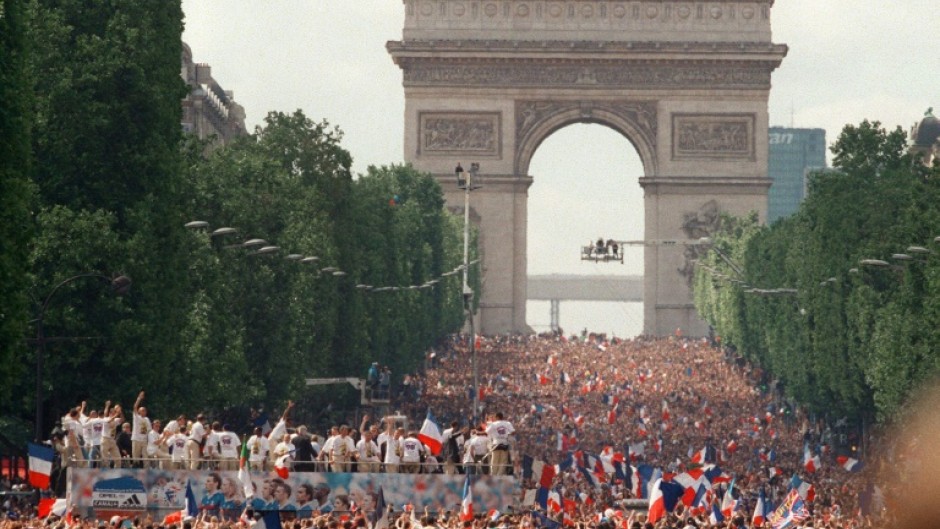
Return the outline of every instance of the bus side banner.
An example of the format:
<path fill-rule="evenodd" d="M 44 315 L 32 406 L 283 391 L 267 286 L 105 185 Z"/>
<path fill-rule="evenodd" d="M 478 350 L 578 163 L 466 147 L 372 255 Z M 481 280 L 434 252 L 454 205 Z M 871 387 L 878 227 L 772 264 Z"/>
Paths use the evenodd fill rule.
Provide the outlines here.
<path fill-rule="evenodd" d="M 373 510 L 380 490 L 387 504 L 401 511 L 408 504 L 421 513 L 426 507 L 430 512 L 459 511 L 466 476 L 439 474 L 328 473 L 293 472 L 284 480 L 272 472 L 250 472 L 254 494 L 246 497 L 244 484 L 239 480 L 237 471 L 76 468 L 69 468 L 68 503 L 74 514 L 101 519 L 117 515 L 131 517 L 149 514 L 155 519 L 185 508 L 188 485 L 200 511 L 228 519 L 237 519 L 248 506 L 258 511 L 277 510 L 299 518 L 332 511 L 342 514 L 355 510 L 369 512 Z M 494 509 L 505 512 L 516 502 L 520 490 L 513 476 L 479 475 L 471 478 L 474 511 L 484 513 Z"/>

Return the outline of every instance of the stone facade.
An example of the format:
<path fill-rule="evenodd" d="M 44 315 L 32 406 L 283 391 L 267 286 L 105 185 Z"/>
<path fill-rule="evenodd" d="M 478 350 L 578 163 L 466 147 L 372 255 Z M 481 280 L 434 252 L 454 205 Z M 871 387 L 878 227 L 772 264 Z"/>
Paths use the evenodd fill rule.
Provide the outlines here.
<path fill-rule="evenodd" d="M 234 101 L 233 92 L 224 90 L 212 77 L 210 65 L 202 63 L 194 63 L 190 47 L 184 43 L 181 61 L 181 76 L 191 90 L 182 101 L 183 111 L 182 126 L 185 132 L 210 141 L 210 149 L 225 145 L 233 139 L 247 133 L 245 123 L 245 112 L 243 107 Z"/>
<path fill-rule="evenodd" d="M 402 41 L 388 42 L 387 49 L 402 70 L 405 95 L 405 160 L 439 177 L 449 204 L 462 205 L 463 195 L 452 183 L 455 163 L 479 162 L 486 187 L 473 192 L 471 206 L 480 223 L 484 281 L 479 318 L 483 333 L 525 332 L 527 191 L 532 179 L 527 170 L 537 147 L 553 132 L 571 123 L 600 123 L 620 132 L 634 145 L 644 166 L 645 239 L 650 240 L 688 240 L 707 234 L 720 210 L 742 215 L 755 210 L 764 220 L 767 206 L 767 143 L 768 119 L 767 105 L 772 73 L 787 53 L 786 46 L 772 43 L 770 25 L 771 0 L 403 0 L 406 14 Z M 706 327 L 694 313 L 687 279 L 693 258 L 685 245 L 646 248 L 644 281 L 645 333 L 665 335 L 680 327 L 688 334 L 704 333 Z"/>

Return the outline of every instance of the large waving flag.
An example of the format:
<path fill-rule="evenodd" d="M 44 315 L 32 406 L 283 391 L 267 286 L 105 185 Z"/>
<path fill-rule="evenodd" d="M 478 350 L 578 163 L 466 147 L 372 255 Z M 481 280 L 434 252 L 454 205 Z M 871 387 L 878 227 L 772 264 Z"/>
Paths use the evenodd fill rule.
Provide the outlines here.
<path fill-rule="evenodd" d="M 28 477 L 30 485 L 38 489 L 48 489 L 50 485 L 50 480 L 52 465 L 54 457 L 54 449 L 48 446 L 32 443 L 28 443 L 28 458 L 29 466 Z"/>
<path fill-rule="evenodd" d="M 668 512 L 672 512 L 678 502 L 684 491 L 683 487 L 677 483 L 666 482 L 659 478 L 653 484 L 650 491 L 650 499 L 648 515 L 648 522 L 654 524 L 664 517 Z"/>
<path fill-rule="evenodd" d="M 676 475 L 673 480 L 683 486 L 684 490 L 681 502 L 688 507 L 694 506 L 700 486 L 703 486 L 707 481 L 701 469 L 692 469 L 687 472 Z"/>
<path fill-rule="evenodd" d="M 426 417 L 418 436 L 419 441 L 428 447 L 431 453 L 436 456 L 440 454 L 443 444 L 443 437 L 439 426 L 429 408 Z"/>
<path fill-rule="evenodd" d="M 791 489 L 779 507 L 772 513 L 768 517 L 767 521 L 771 523 L 774 529 L 785 529 L 809 517 L 809 513 L 803 500 L 795 489 Z"/>
<path fill-rule="evenodd" d="M 471 481 L 471 475 L 468 474 L 465 481 L 459 517 L 461 521 L 472 521 L 474 517 Z"/>

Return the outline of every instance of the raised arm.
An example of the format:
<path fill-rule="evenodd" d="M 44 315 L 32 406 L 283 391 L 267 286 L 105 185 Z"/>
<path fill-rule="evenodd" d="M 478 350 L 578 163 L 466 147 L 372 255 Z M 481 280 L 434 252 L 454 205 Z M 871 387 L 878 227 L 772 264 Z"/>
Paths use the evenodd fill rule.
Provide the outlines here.
<path fill-rule="evenodd" d="M 288 400 L 287 406 L 285 408 L 283 413 L 282 414 L 281 419 L 282 421 L 286 421 L 288 417 L 290 411 L 293 407 L 294 406 L 294 402 L 292 400 Z"/>
<path fill-rule="evenodd" d="M 145 392 L 142 390 L 139 394 L 137 398 L 133 407 L 133 413 L 137 413 L 138 410 L 142 404 L 145 396 Z"/>
<path fill-rule="evenodd" d="M 364 435 L 368 428 L 368 421 L 371 417 L 367 414 L 364 414 L 362 420 L 360 424 L 359 429 L 361 435 Z"/>

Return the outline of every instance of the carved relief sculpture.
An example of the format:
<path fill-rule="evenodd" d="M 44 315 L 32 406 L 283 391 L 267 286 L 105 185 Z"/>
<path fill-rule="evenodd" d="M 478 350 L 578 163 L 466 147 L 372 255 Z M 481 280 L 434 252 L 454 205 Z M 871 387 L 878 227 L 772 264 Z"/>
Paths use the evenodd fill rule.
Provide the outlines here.
<path fill-rule="evenodd" d="M 419 152 L 425 155 L 438 155 L 447 156 L 459 154 L 472 154 L 480 156 L 498 156 L 500 151 L 500 113 L 438 113 L 426 112 L 420 114 L 420 131 Z"/>
<path fill-rule="evenodd" d="M 754 128 L 755 118 L 754 114 L 711 115 L 674 114 L 672 123 L 673 129 L 673 159 L 692 158 L 739 158 L 754 159 Z"/>

